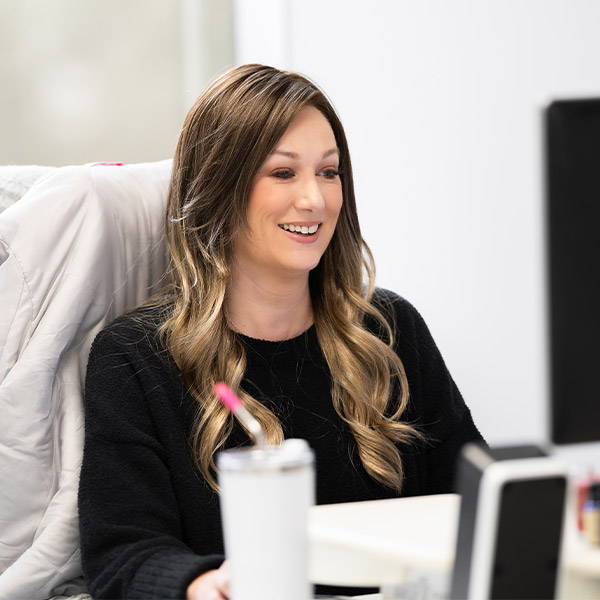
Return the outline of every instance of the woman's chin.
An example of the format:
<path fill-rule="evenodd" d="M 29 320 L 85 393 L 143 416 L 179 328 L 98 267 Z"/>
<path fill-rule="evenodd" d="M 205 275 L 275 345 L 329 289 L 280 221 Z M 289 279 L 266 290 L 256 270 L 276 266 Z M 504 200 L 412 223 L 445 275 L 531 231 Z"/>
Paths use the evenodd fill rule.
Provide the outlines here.
<path fill-rule="evenodd" d="M 303 273 L 308 274 L 312 270 L 319 264 L 320 258 L 318 260 L 306 261 L 308 260 L 298 261 L 287 261 L 281 264 L 281 269 L 286 271 L 290 273 L 299 274 Z"/>

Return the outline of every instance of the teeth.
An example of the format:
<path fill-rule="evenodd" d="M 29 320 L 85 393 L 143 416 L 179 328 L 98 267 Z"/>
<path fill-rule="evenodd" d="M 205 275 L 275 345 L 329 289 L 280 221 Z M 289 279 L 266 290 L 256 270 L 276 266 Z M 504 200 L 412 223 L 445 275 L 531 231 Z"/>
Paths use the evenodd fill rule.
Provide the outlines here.
<path fill-rule="evenodd" d="M 312 234 L 316 232 L 319 226 L 318 224 L 313 225 L 309 227 L 307 226 L 300 226 L 288 224 L 284 224 L 279 226 L 286 230 L 299 233 L 305 234 Z"/>

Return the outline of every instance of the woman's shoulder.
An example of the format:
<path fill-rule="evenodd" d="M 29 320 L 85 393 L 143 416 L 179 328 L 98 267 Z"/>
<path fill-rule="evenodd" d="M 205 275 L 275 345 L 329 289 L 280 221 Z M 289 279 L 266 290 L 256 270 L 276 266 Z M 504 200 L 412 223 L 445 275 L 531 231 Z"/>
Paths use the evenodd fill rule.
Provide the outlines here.
<path fill-rule="evenodd" d="M 424 323 L 423 318 L 415 307 L 409 300 L 395 292 L 386 288 L 376 287 L 373 294 L 371 302 L 374 306 L 380 310 L 394 329 L 405 330 L 409 329 L 414 331 L 420 328 Z"/>
<path fill-rule="evenodd" d="M 396 342 L 395 347 L 397 352 L 405 356 L 410 352 L 419 356 L 436 354 L 438 351 L 428 326 L 418 309 L 407 299 L 393 291 L 383 288 L 376 288 L 371 303 L 378 308 L 385 318 L 393 331 Z"/>
<path fill-rule="evenodd" d="M 403 308 L 412 307 L 408 300 L 394 291 L 380 287 L 376 287 L 374 290 L 372 300 L 373 303 L 385 308 L 386 307 Z"/>
<path fill-rule="evenodd" d="M 382 311 L 386 309 L 393 312 L 395 340 L 395 350 L 402 360 L 411 390 L 410 417 L 418 420 L 428 435 L 442 441 L 456 432 L 465 416 L 466 405 L 452 377 L 424 319 L 415 307 L 409 301 L 392 291 L 378 288 L 374 301 L 379 303 Z"/>
<path fill-rule="evenodd" d="M 160 338 L 160 326 L 166 319 L 164 307 L 156 306 L 142 306 L 131 310 L 116 318 L 100 330 L 93 341 L 92 349 L 96 351 L 104 349 L 118 349 L 123 352 L 134 352 L 138 354 L 155 354 L 165 352 Z"/>

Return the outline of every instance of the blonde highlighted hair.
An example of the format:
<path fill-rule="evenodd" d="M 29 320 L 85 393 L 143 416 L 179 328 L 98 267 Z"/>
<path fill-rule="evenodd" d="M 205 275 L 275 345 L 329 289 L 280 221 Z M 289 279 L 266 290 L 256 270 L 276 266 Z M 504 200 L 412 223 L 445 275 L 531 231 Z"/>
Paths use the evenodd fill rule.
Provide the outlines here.
<path fill-rule="evenodd" d="M 271 444 L 281 443 L 284 434 L 276 415 L 241 388 L 247 362 L 244 346 L 226 322 L 224 309 L 230 272 L 233 236 L 245 223 L 247 202 L 253 178 L 294 117 L 304 107 L 310 105 L 321 111 L 332 127 L 339 151 L 343 201 L 334 235 L 318 266 L 308 275 L 316 334 L 331 373 L 331 400 L 336 411 L 353 434 L 362 464 L 373 479 L 399 492 L 404 476 L 398 444 L 412 442 L 422 436 L 412 425 L 401 420 L 409 399 L 408 383 L 401 360 L 393 350 L 393 329 L 373 303 L 375 269 L 371 252 L 361 236 L 356 209 L 349 149 L 341 122 L 324 93 L 304 76 L 262 65 L 248 64 L 229 70 L 214 81 L 197 100 L 186 117 L 175 152 L 166 219 L 166 234 L 170 260 L 170 281 L 159 301 L 168 309 L 159 331 L 197 404 L 197 417 L 193 430 L 192 445 L 197 466 L 211 487 L 217 492 L 214 457 L 232 432 L 233 418 L 212 393 L 213 383 L 224 380 L 238 393 L 248 409 L 262 425 Z M 385 339 L 371 333 L 364 324 L 369 315 Z"/>

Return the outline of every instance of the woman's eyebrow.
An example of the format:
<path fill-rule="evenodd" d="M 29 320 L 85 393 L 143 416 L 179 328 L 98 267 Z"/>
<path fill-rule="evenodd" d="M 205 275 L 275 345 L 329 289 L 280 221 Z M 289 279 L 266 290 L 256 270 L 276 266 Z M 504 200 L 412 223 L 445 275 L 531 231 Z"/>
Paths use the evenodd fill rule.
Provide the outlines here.
<path fill-rule="evenodd" d="M 288 152 L 276 149 L 268 153 L 271 155 L 276 154 L 280 154 L 288 157 L 294 159 L 299 159 L 299 154 L 292 152 Z M 322 159 L 323 159 L 333 154 L 338 154 L 339 156 L 339 151 L 337 147 L 335 147 L 327 151 L 323 154 Z"/>

